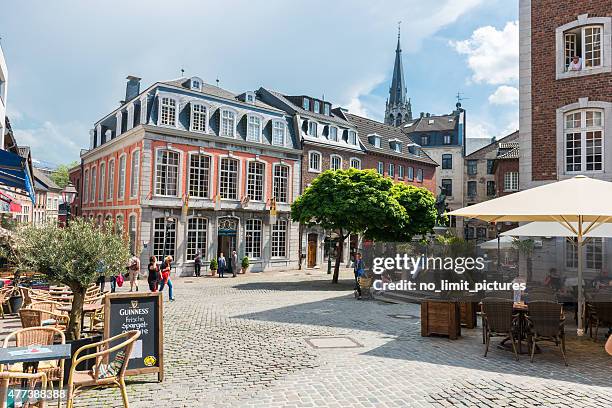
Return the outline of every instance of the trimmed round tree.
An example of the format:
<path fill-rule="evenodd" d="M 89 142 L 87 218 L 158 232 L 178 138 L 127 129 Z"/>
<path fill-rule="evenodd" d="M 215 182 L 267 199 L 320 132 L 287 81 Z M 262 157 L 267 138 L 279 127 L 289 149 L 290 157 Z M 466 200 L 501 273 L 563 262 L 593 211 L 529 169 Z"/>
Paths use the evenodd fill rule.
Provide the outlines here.
<path fill-rule="evenodd" d="M 372 226 L 384 228 L 406 218 L 406 211 L 392 194 L 393 181 L 382 176 L 373 170 L 365 170 L 349 169 L 347 170 L 328 170 L 319 175 L 295 202 L 291 205 L 291 216 L 293 220 L 308 226 L 319 225 L 327 231 L 334 231 L 338 235 L 339 247 L 337 253 L 332 281 L 337 284 L 342 254 L 343 243 L 351 233 L 362 233 Z"/>
<path fill-rule="evenodd" d="M 66 334 L 68 340 L 80 339 L 81 333 L 81 320 L 86 291 L 89 286 L 97 281 L 101 274 L 108 276 L 122 273 L 130 256 L 128 243 L 121 231 L 116 232 L 111 222 L 107 222 L 104 226 L 97 226 L 83 219 L 78 218 L 71 221 L 68 226 L 63 228 L 51 223 L 40 226 L 26 225 L 18 229 L 15 239 L 16 250 L 20 255 L 17 260 L 22 270 L 26 268 L 46 275 L 50 280 L 69 286 L 73 294 L 73 299 L 69 325 Z"/>

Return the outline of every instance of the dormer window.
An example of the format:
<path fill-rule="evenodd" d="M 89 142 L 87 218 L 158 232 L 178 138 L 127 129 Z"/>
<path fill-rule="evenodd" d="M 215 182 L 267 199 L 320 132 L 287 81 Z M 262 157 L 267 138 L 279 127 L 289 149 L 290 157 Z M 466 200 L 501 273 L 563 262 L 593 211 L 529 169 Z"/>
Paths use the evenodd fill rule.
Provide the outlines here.
<path fill-rule="evenodd" d="M 426 135 L 422 136 L 421 137 L 421 145 L 428 145 L 429 143 L 429 137 Z"/>
<path fill-rule="evenodd" d="M 255 93 L 250 91 L 245 93 L 245 101 L 248 103 L 254 104 L 256 99 Z"/>
<path fill-rule="evenodd" d="M 190 90 L 196 90 L 201 91 L 203 82 L 202 81 L 201 79 L 197 77 L 192 77 L 189 83 Z"/>
<path fill-rule="evenodd" d="M 203 104 L 191 102 L 191 118 L 190 122 L 191 126 L 191 131 L 199 132 L 203 132 L 203 133 L 207 132 L 207 108 Z"/>
<path fill-rule="evenodd" d="M 390 143 L 390 148 L 394 151 L 398 153 L 401 153 L 402 149 L 402 143 L 398 140 L 392 140 L 388 143 Z"/>
<path fill-rule="evenodd" d="M 430 125 L 434 124 L 434 120 L 433 119 L 429 119 L 428 122 L 429 126 Z"/>
<path fill-rule="evenodd" d="M 221 117 L 220 130 L 221 136 L 225 136 L 234 137 L 235 133 L 235 126 L 236 116 L 235 112 L 224 108 L 221 112 Z"/>
<path fill-rule="evenodd" d="M 314 103 L 314 112 L 316 113 L 320 113 L 320 102 L 317 100 L 315 100 Z"/>
<path fill-rule="evenodd" d="M 333 126 L 330 126 L 329 131 L 329 140 L 334 141 L 338 141 L 338 128 Z"/>
<path fill-rule="evenodd" d="M 310 109 L 310 100 L 308 98 L 304 98 L 303 101 L 303 106 L 302 106 L 304 110 L 309 111 Z"/>
<path fill-rule="evenodd" d="M 330 105 L 325 103 L 324 106 L 324 114 L 328 116 L 330 115 Z"/>
<path fill-rule="evenodd" d="M 381 146 L 381 140 L 379 136 L 377 135 L 371 135 L 370 137 L 369 135 L 369 140 L 370 144 L 377 148 L 380 148 Z"/>
<path fill-rule="evenodd" d="M 247 141 L 259 142 L 261 137 L 261 128 L 262 130 L 261 121 L 261 117 L 253 115 L 248 115 L 247 134 Z"/>
<path fill-rule="evenodd" d="M 348 143 L 352 145 L 357 145 L 357 135 L 356 131 L 350 130 L 349 129 L 348 136 Z"/>
<path fill-rule="evenodd" d="M 281 146 L 285 146 L 285 137 L 286 127 L 285 122 L 276 119 L 273 123 L 272 141 L 273 145 Z"/>
<path fill-rule="evenodd" d="M 174 99 L 167 97 L 160 98 L 160 103 L 159 124 L 166 126 L 176 126 L 176 102 Z"/>
<path fill-rule="evenodd" d="M 310 136 L 317 137 L 317 123 L 312 121 L 311 120 L 308 124 L 308 135 Z"/>
<path fill-rule="evenodd" d="M 444 144 L 451 144 L 451 136 L 449 135 L 444 135 Z"/>

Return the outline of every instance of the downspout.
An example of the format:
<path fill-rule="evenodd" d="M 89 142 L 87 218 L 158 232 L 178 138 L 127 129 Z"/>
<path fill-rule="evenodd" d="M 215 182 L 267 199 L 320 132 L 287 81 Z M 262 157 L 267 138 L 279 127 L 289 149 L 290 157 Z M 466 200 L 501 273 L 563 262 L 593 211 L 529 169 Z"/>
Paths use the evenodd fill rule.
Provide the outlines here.
<path fill-rule="evenodd" d="M 302 153 L 300 160 L 299 190 L 300 196 L 303 192 L 304 184 L 303 169 L 304 164 L 303 161 L 303 153 L 304 145 L 302 137 L 301 139 L 300 126 L 300 116 L 296 111 L 293 118 L 295 134 L 298 139 L 299 147 Z M 298 237 L 299 241 L 298 248 L 298 269 L 301 270 L 302 268 L 302 259 L 303 231 L 303 227 L 302 223 L 299 223 L 298 230 Z"/>

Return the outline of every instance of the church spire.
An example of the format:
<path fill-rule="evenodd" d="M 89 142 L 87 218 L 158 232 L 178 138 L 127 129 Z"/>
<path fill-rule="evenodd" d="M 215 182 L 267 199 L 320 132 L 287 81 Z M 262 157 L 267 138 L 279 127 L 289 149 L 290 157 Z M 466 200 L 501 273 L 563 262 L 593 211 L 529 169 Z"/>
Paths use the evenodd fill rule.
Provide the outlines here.
<path fill-rule="evenodd" d="M 398 126 L 406 121 L 412 120 L 411 104 L 407 96 L 407 90 L 404 77 L 402 59 L 400 39 L 401 33 L 400 28 L 401 20 L 398 24 L 398 35 L 393 73 L 391 85 L 389 92 L 389 97 L 385 115 L 385 123 Z"/>

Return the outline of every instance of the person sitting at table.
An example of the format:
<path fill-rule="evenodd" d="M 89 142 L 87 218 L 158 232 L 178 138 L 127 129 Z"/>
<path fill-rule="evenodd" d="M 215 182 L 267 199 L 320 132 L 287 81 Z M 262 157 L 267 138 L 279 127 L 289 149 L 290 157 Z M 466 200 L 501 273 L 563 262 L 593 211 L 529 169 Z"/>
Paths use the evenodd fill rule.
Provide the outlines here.
<path fill-rule="evenodd" d="M 593 281 L 593 285 L 596 289 L 600 289 L 602 287 L 608 286 L 612 286 L 612 281 L 610 277 L 609 278 L 608 273 L 606 269 L 602 269 L 599 276 Z"/>

